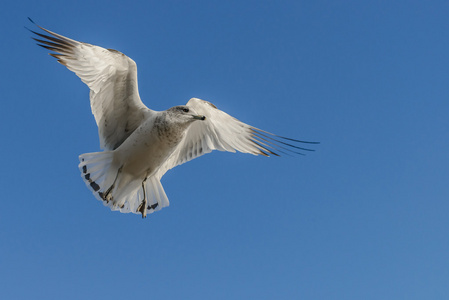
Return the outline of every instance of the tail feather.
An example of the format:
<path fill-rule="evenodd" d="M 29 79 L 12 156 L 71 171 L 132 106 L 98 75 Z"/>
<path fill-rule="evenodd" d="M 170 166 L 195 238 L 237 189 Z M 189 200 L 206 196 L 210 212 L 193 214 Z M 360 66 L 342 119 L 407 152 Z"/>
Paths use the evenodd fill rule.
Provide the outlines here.
<path fill-rule="evenodd" d="M 132 213 L 145 215 L 161 209 L 169 205 L 169 201 L 161 184 L 159 178 L 152 176 L 146 179 L 137 177 L 121 172 L 121 166 L 115 164 L 113 160 L 114 151 L 106 151 L 104 152 L 88 153 L 80 155 L 80 162 L 79 167 L 81 175 L 87 186 L 93 193 L 98 200 L 102 201 L 104 205 L 115 211 L 117 210 L 123 213 Z M 145 184 L 146 208 L 144 212 L 140 206 L 144 200 L 144 192 L 142 184 Z"/>
<path fill-rule="evenodd" d="M 94 194 L 97 199 L 102 200 L 102 196 L 105 192 L 106 181 L 108 177 L 112 177 L 111 171 L 112 171 L 113 151 L 107 151 L 105 152 L 87 153 L 79 156 L 80 161 L 79 168 L 81 172 L 81 175 L 87 186 Z"/>
<path fill-rule="evenodd" d="M 169 205 L 169 201 L 162 186 L 159 179 L 155 177 L 152 177 L 147 179 L 146 185 L 147 197 L 148 200 L 147 209 L 152 212 L 153 211 L 157 211 L 164 207 L 168 206 Z"/>

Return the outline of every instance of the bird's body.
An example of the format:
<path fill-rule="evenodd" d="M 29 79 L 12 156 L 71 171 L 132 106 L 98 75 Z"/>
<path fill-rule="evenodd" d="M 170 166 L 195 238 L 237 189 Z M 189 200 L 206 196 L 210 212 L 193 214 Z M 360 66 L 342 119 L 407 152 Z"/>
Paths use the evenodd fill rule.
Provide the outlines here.
<path fill-rule="evenodd" d="M 209 102 L 192 97 L 185 106 L 176 106 L 164 111 L 155 111 L 148 108 L 140 101 L 137 85 L 137 68 L 134 61 L 118 51 L 75 41 L 40 27 L 47 35 L 31 31 L 44 40 L 35 38 L 39 45 L 54 52 L 51 55 L 57 58 L 59 62 L 77 74 L 90 89 L 91 108 L 97 122 L 102 152 L 81 154 L 79 167 L 84 181 L 98 199 L 113 210 L 124 212 L 140 213 L 143 217 L 168 205 L 169 201 L 160 182 L 161 177 L 171 168 L 214 150 L 260 154 L 267 156 L 286 151 L 297 153 L 296 149 L 309 150 L 289 143 L 311 143 L 277 136 L 246 124 L 228 115 Z"/>
<path fill-rule="evenodd" d="M 136 190 L 142 184 L 143 199 L 146 208 L 137 207 L 137 211 L 141 211 L 142 216 L 146 216 L 146 209 L 154 210 L 161 204 L 168 204 L 168 200 L 160 182 L 160 178 L 163 174 L 158 176 L 157 173 L 170 157 L 183 139 L 187 128 L 196 120 L 205 120 L 205 116 L 198 116 L 185 106 L 178 106 L 162 112 L 148 111 L 140 126 L 121 144 L 116 149 L 105 152 L 90 153 L 80 156 L 81 163 L 80 168 L 89 186 L 98 196 L 101 200 L 112 203 L 112 208 L 125 212 L 135 210 L 135 205 L 129 208 L 126 204 L 131 200 L 126 200 L 128 195 L 133 195 L 132 190 Z M 101 158 L 103 163 L 99 168 L 94 178 L 91 172 L 90 163 L 95 165 Z M 147 193 L 153 190 L 159 191 L 154 196 L 153 200 L 149 205 Z M 135 204 L 139 202 L 131 201 Z"/>
<path fill-rule="evenodd" d="M 119 164 L 123 166 L 122 172 L 146 177 L 154 174 L 173 152 L 181 141 L 184 135 L 185 130 L 190 123 L 177 124 L 170 121 L 170 118 L 166 112 L 154 112 L 114 151 L 114 160 Z"/>

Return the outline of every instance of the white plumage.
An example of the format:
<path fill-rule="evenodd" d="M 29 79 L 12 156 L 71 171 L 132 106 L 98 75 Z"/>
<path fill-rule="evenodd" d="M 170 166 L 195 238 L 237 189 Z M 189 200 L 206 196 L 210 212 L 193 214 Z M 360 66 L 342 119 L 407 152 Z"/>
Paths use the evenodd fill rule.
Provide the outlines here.
<path fill-rule="evenodd" d="M 249 153 L 255 155 L 279 155 L 275 152 L 292 152 L 300 154 L 296 149 L 312 151 L 289 143 L 312 143 L 277 136 L 246 124 L 221 111 L 209 102 L 195 98 L 190 99 L 186 106 L 177 106 L 161 112 L 149 109 L 142 103 L 138 92 L 136 63 L 130 58 L 118 51 L 76 41 L 50 31 L 37 25 L 41 29 L 45 31 L 48 35 L 31 31 L 38 36 L 34 39 L 43 47 L 54 52 L 50 54 L 78 76 L 90 89 L 90 98 L 91 108 L 97 124 L 102 152 L 80 154 L 80 169 L 82 178 L 98 199 L 113 210 L 124 212 L 140 213 L 143 217 L 170 204 L 160 181 L 161 177 L 169 170 L 183 163 L 214 150 Z"/>

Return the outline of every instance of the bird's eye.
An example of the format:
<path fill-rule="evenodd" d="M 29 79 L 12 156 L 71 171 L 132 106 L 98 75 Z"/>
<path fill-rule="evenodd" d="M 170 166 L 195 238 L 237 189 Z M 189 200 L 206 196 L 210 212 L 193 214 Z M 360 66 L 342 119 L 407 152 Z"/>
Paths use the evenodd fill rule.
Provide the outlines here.
<path fill-rule="evenodd" d="M 188 113 L 189 111 L 189 109 L 187 108 L 183 108 L 183 112 Z"/>

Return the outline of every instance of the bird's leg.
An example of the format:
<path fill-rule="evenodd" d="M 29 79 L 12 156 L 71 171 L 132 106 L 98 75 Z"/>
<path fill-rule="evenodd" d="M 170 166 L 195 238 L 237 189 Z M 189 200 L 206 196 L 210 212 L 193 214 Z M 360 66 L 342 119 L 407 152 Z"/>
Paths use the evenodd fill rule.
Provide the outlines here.
<path fill-rule="evenodd" d="M 146 218 L 147 212 L 147 203 L 146 192 L 145 185 L 147 178 L 147 177 L 143 180 L 142 184 L 143 194 L 143 199 L 137 210 L 137 211 L 141 212 L 142 216 L 142 218 Z"/>
<path fill-rule="evenodd" d="M 110 186 L 106 192 L 100 195 L 103 199 L 104 200 L 108 202 L 111 200 L 112 200 L 112 195 L 110 194 L 115 185 L 116 182 L 120 173 L 121 173 L 123 166 L 121 166 L 118 170 L 116 176 L 112 185 Z"/>

